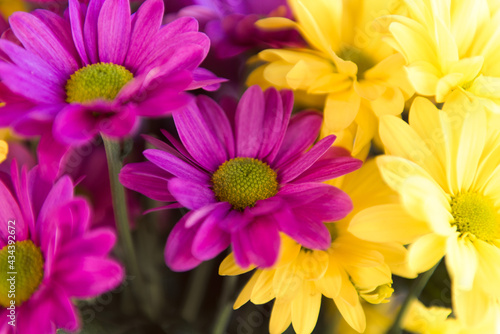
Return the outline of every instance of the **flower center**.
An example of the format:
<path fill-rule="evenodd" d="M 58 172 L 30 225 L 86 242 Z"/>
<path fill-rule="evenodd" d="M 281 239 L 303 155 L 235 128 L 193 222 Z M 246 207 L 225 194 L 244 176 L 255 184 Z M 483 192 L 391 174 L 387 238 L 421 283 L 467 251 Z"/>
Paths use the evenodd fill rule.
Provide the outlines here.
<path fill-rule="evenodd" d="M 7 307 L 11 305 L 11 300 L 15 300 L 15 305 L 19 306 L 30 298 L 32 294 L 36 291 L 42 280 L 44 271 L 43 269 L 44 263 L 42 254 L 39 248 L 35 246 L 31 240 L 17 242 L 12 245 L 4 246 L 0 251 L 0 306 Z"/>
<path fill-rule="evenodd" d="M 242 211 L 247 207 L 253 207 L 257 200 L 261 200 L 269 198 L 275 195 L 278 187 L 277 176 L 276 172 L 270 168 L 267 164 L 259 160 L 251 158 L 236 158 L 227 161 L 219 167 L 212 177 L 213 190 L 219 201 L 225 201 L 230 203 L 234 209 Z"/>
<path fill-rule="evenodd" d="M 359 49 L 354 47 L 343 47 L 338 56 L 344 60 L 351 61 L 357 65 L 358 69 L 357 78 L 363 79 L 366 71 L 376 65 L 373 59 Z"/>
<path fill-rule="evenodd" d="M 66 83 L 66 90 L 67 96 L 66 101 L 69 103 L 85 103 L 100 99 L 110 101 L 114 99 L 119 92 L 129 81 L 133 79 L 133 74 L 123 66 L 110 63 L 99 63 L 97 64 L 92 64 L 80 69 L 74 73 Z"/>
<path fill-rule="evenodd" d="M 463 234 L 468 232 L 485 241 L 490 241 L 500 237 L 500 227 L 498 221 L 498 214 L 492 202 L 480 194 L 472 192 L 466 192 L 452 198 L 451 204 L 451 212 L 454 219 L 452 226 L 456 226 L 458 231 Z"/>

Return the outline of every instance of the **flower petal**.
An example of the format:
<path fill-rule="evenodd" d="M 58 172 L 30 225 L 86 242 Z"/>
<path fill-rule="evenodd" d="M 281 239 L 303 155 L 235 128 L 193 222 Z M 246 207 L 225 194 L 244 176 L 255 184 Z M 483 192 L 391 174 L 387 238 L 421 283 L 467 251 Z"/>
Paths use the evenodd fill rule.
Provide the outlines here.
<path fill-rule="evenodd" d="M 245 91 L 238 104 L 235 117 L 235 126 L 236 146 L 237 156 L 244 157 L 257 157 L 263 143 L 263 131 L 265 107 L 264 94 L 259 86 L 252 86 Z"/>
<path fill-rule="evenodd" d="M 441 260 L 446 253 L 446 237 L 441 236 L 433 233 L 430 233 L 419 238 L 409 246 L 408 259 L 410 269 L 418 273 L 421 273 L 429 270 Z"/>
<path fill-rule="evenodd" d="M 101 62 L 107 62 L 120 65 L 123 64 L 129 48 L 131 27 L 130 8 L 129 0 L 107 0 L 103 3 L 98 20 L 98 42 L 99 58 Z"/>
<path fill-rule="evenodd" d="M 174 176 L 148 161 L 145 162 L 126 164 L 121 170 L 119 176 L 120 183 L 127 188 L 141 193 L 152 199 L 159 201 L 170 202 L 175 201 L 174 197 L 168 192 L 168 180 Z"/>
<path fill-rule="evenodd" d="M 194 210 L 201 208 L 208 204 L 214 203 L 217 201 L 214 194 L 212 190 L 205 185 L 189 180 L 178 178 L 174 178 L 168 181 L 168 189 L 178 202 L 189 209 Z"/>
<path fill-rule="evenodd" d="M 185 223 L 191 213 L 188 213 L 176 224 L 170 233 L 167 240 L 164 255 L 167 266 L 174 271 L 187 271 L 192 269 L 199 265 L 202 261 L 194 257 L 191 252 L 192 246 L 198 227 L 194 226 L 190 228 L 185 228 Z"/>

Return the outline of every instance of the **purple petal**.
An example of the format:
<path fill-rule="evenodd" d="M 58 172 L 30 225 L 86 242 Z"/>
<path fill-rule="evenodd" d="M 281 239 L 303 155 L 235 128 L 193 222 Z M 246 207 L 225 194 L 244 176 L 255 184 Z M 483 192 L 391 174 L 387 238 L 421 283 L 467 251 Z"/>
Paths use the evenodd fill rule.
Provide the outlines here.
<path fill-rule="evenodd" d="M 256 157 L 261 148 L 263 140 L 264 110 L 265 112 L 264 98 L 264 94 L 259 86 L 253 86 L 248 88 L 241 98 L 237 108 L 235 119 L 236 144 L 237 156 L 246 157 Z"/>
<path fill-rule="evenodd" d="M 22 12 L 15 12 L 9 19 L 10 25 L 18 39 L 22 42 L 26 49 L 44 59 L 50 66 L 56 70 L 59 76 L 66 77 L 75 72 L 79 67 L 77 61 L 68 49 L 63 46 L 55 33 L 36 16 Z"/>
<path fill-rule="evenodd" d="M 302 182 L 321 182 L 333 179 L 340 176 L 350 173 L 358 169 L 362 166 L 363 162 L 360 160 L 350 157 L 338 157 L 331 159 L 325 159 L 316 161 L 311 167 L 294 180 L 295 183 Z"/>
<path fill-rule="evenodd" d="M 77 256 L 84 254 L 87 256 L 107 256 L 115 244 L 116 240 L 116 235 L 111 229 L 102 228 L 88 231 L 83 238 L 78 238 L 64 245 L 61 251 L 66 256 Z"/>
<path fill-rule="evenodd" d="M 233 130 L 226 114 L 222 108 L 213 100 L 201 94 L 197 99 L 197 104 L 199 108 L 200 114 L 204 119 L 211 132 L 216 134 L 219 140 L 225 148 L 230 159 L 235 157 L 235 148 Z"/>
<path fill-rule="evenodd" d="M 73 304 L 66 292 L 59 287 L 52 287 L 51 290 L 50 298 L 46 299 L 48 300 L 47 304 L 44 308 L 49 315 L 50 319 L 54 324 L 58 328 L 73 332 L 80 328 L 80 320 L 77 314 L 77 308 Z"/>
<path fill-rule="evenodd" d="M 236 232 L 239 236 L 239 240 L 240 246 L 235 249 L 235 257 L 236 255 L 236 249 L 242 248 L 240 251 L 244 252 L 249 261 L 259 267 L 266 268 L 273 266 L 276 262 L 279 254 L 280 243 L 280 239 L 278 227 L 275 221 L 267 216 L 257 218 L 238 232 Z M 236 257 L 236 261 L 238 262 L 238 257 Z"/>
<path fill-rule="evenodd" d="M 83 35 L 83 25 L 85 17 L 86 6 L 81 4 L 78 0 L 69 0 L 69 14 L 72 34 L 75 46 L 79 55 L 82 60 L 83 64 L 86 65 L 90 63 L 88 58 Z"/>
<path fill-rule="evenodd" d="M 14 231 L 16 240 L 19 241 L 25 240 L 28 236 L 28 226 L 24 219 L 17 202 L 10 191 L 4 183 L 0 181 L 0 235 L 1 241 L 5 246 L 8 242 L 8 236 L 10 235 L 9 231 Z M 10 224 L 10 229 L 8 221 L 14 221 L 14 225 Z"/>
<path fill-rule="evenodd" d="M 253 216 L 267 215 L 277 211 L 283 206 L 284 202 L 279 196 L 275 196 L 264 200 L 258 200 L 254 207 L 248 207 L 244 210 Z"/>
<path fill-rule="evenodd" d="M 18 317 L 16 323 L 16 328 L 11 332 L 6 332 L 10 334 L 27 333 L 52 333 L 54 330 L 54 325 L 51 320 L 47 315 L 47 312 L 50 307 L 50 296 L 47 292 L 48 289 L 44 289 L 40 294 L 38 290 L 26 303 L 27 306 L 22 308 L 22 311 L 18 313 Z M 8 325 L 10 328 L 15 328 L 9 325 Z"/>
<path fill-rule="evenodd" d="M 105 112 L 101 113 L 99 121 L 97 125 L 98 127 L 98 131 L 112 138 L 122 138 L 129 135 L 134 132 L 137 128 L 139 124 L 139 119 L 137 116 L 135 108 L 130 106 L 125 106 L 121 107 L 117 107 L 120 108 L 114 112 Z"/>
<path fill-rule="evenodd" d="M 67 17 L 63 17 L 49 10 L 42 10 L 38 9 L 31 12 L 31 14 L 40 19 L 54 34 L 64 48 L 68 51 L 78 64 L 78 54 L 75 48 L 72 36 L 70 23 Z"/>
<path fill-rule="evenodd" d="M 85 106 L 77 104 L 70 104 L 56 116 L 54 123 L 54 136 L 61 141 L 69 144 L 80 143 L 84 143 L 90 140 L 98 133 L 98 126 L 99 120 L 93 115 L 92 111 L 87 110 Z"/>
<path fill-rule="evenodd" d="M 221 211 L 225 212 L 224 216 L 230 213 L 231 209 L 231 205 L 226 202 L 215 202 L 217 203 L 212 203 L 204 206 L 197 210 L 190 212 L 189 218 L 187 219 L 185 225 L 187 229 L 198 224 L 202 220 L 204 220 L 207 216 L 212 214 L 212 212 L 217 211 L 217 212 Z"/>
<path fill-rule="evenodd" d="M 158 117 L 167 115 L 192 103 L 193 97 L 187 93 L 179 92 L 179 90 L 173 90 L 168 88 L 168 83 L 164 82 L 165 85 L 164 89 L 157 89 L 153 91 L 149 91 L 147 98 L 137 104 L 137 114 L 144 117 Z"/>
<path fill-rule="evenodd" d="M 127 188 L 141 193 L 148 197 L 158 201 L 170 202 L 175 201 L 174 197 L 168 192 L 168 179 L 174 176 L 148 161 L 144 162 L 127 164 L 120 170 L 119 178 L 120 182 Z"/>
<path fill-rule="evenodd" d="M 43 60 L 37 56 L 23 48 L 7 40 L 0 39 L 0 49 L 9 56 L 13 63 L 37 77 L 57 85 L 62 85 L 66 83 L 65 78 L 58 76 L 56 71 L 55 71 Z"/>
<path fill-rule="evenodd" d="M 213 73 L 203 68 L 196 68 L 193 72 L 193 80 L 189 86 L 188 86 L 187 90 L 193 90 L 201 88 L 207 91 L 215 91 L 219 89 L 221 83 L 228 81 L 227 79 L 218 77 Z"/>
<path fill-rule="evenodd" d="M 206 173 L 195 167 L 183 159 L 163 151 L 154 149 L 148 149 L 143 152 L 143 154 L 147 159 L 160 168 L 180 178 L 192 180 L 199 183 L 203 183 L 207 184 L 210 180 L 210 176 Z"/>
<path fill-rule="evenodd" d="M 84 25 L 84 34 L 85 44 L 88 56 L 91 63 L 99 63 L 98 46 L 98 19 L 105 0 L 94 0 L 89 2 L 89 5 L 87 9 Z"/>
<path fill-rule="evenodd" d="M 63 103 L 55 103 L 53 104 L 41 104 L 31 108 L 27 114 L 23 115 L 19 115 L 18 119 L 12 124 L 12 128 L 18 133 L 24 136 L 32 136 L 43 135 L 48 132 L 52 132 L 52 126 L 55 116 L 67 105 Z"/>
<path fill-rule="evenodd" d="M 65 164 L 65 159 L 71 151 L 70 149 L 71 147 L 58 141 L 53 137 L 51 132 L 48 132 L 42 135 L 37 149 L 37 154 L 40 168 L 40 172 L 48 179 L 54 181 L 56 180 Z"/>
<path fill-rule="evenodd" d="M 270 139 L 270 141 L 275 143 L 275 144 L 272 150 L 266 158 L 266 162 L 267 161 L 272 163 L 278 154 L 284 140 L 287 129 L 289 125 L 291 113 L 292 113 L 294 101 L 294 97 L 292 91 L 288 90 L 281 90 L 280 93 L 283 113 L 281 127 L 279 130 L 276 127 L 277 132 L 273 132 L 274 139 Z"/>
<path fill-rule="evenodd" d="M 218 135 L 210 127 L 207 123 L 203 114 L 196 104 L 192 103 L 183 110 L 178 112 L 174 113 L 173 117 L 180 137 L 185 147 L 194 159 L 202 166 L 213 173 L 222 163 L 228 159 L 228 154 L 224 145 L 219 139 Z"/>
<path fill-rule="evenodd" d="M 65 93 L 61 88 L 53 83 L 45 81 L 14 65 L 6 63 L 0 63 L 0 79 L 8 86 L 10 90 L 31 100 L 43 103 L 58 102 L 64 101 Z"/>
<path fill-rule="evenodd" d="M 226 249 L 230 244 L 230 234 L 220 228 L 218 223 L 224 218 L 228 211 L 223 207 L 219 207 L 210 213 L 203 222 L 197 232 L 192 245 L 192 254 L 197 258 L 204 261 L 212 259 Z"/>
<path fill-rule="evenodd" d="M 313 144 L 317 137 L 321 128 L 322 118 L 319 113 L 310 111 L 305 111 L 294 115 L 291 119 L 285 134 L 285 137 L 277 155 L 273 163 L 273 167 L 277 168 L 291 160 L 297 158 L 295 157 L 303 152 Z"/>
<path fill-rule="evenodd" d="M 280 144 L 278 141 L 282 135 L 281 131 L 283 128 L 283 106 L 280 95 L 275 88 L 269 88 L 264 93 L 264 97 L 265 105 L 264 109 L 265 113 L 265 119 L 263 131 L 263 142 L 257 157 L 262 160 L 269 155 L 275 146 Z"/>
<path fill-rule="evenodd" d="M 241 212 L 237 210 L 232 209 L 232 206 L 231 209 L 228 213 L 226 217 L 219 223 L 220 228 L 230 233 L 234 233 L 239 230 L 243 229 L 246 226 L 252 221 L 253 217 L 245 212 Z M 225 203 L 230 204 L 226 202 Z"/>
<path fill-rule="evenodd" d="M 104 3 L 100 12 L 98 22 L 98 42 L 99 58 L 101 62 L 108 62 L 116 64 L 123 64 L 129 47 L 131 27 L 130 10 L 130 5 L 128 0 L 107 0 Z"/>
<path fill-rule="evenodd" d="M 178 202 L 184 206 L 192 210 L 198 209 L 208 204 L 216 202 L 215 196 L 212 190 L 205 185 L 189 180 L 177 178 L 174 178 L 169 181 L 168 185 L 168 189 Z"/>
<path fill-rule="evenodd" d="M 298 217 L 289 210 L 283 210 L 280 212 L 275 214 L 275 218 L 278 222 L 280 230 L 295 240 L 306 248 L 315 249 L 326 249 L 330 247 L 331 241 L 331 237 L 329 231 L 325 225 L 321 222 L 309 219 L 302 219 L 305 217 Z"/>
<path fill-rule="evenodd" d="M 333 134 L 329 136 L 324 138 L 317 143 L 306 153 L 301 156 L 296 160 L 290 163 L 286 166 L 281 169 L 279 175 L 280 183 L 287 183 L 293 180 L 300 175 L 315 163 L 332 145 L 336 138 Z"/>
<path fill-rule="evenodd" d="M 132 30 L 130 41 L 130 47 L 124 65 L 134 71 L 136 71 L 140 63 L 137 61 L 140 59 L 150 46 L 157 32 L 160 28 L 162 22 L 164 10 L 164 4 L 162 0 L 148 0 L 143 3 L 136 13 Z"/>
<path fill-rule="evenodd" d="M 199 265 L 202 261 L 194 257 L 191 252 L 193 241 L 198 229 L 199 228 L 194 226 L 190 228 L 185 228 L 185 222 L 189 217 L 190 213 L 187 213 L 174 227 L 168 237 L 164 254 L 166 264 L 172 271 L 188 271 Z"/>
<path fill-rule="evenodd" d="M 124 277 L 124 271 L 121 265 L 114 261 L 100 257 L 86 256 L 69 256 L 57 262 L 56 270 L 53 273 L 54 277 L 57 277 L 57 281 L 65 290 L 70 295 L 79 298 L 88 298 L 95 297 L 103 293 L 111 290 L 117 287 L 122 281 Z"/>

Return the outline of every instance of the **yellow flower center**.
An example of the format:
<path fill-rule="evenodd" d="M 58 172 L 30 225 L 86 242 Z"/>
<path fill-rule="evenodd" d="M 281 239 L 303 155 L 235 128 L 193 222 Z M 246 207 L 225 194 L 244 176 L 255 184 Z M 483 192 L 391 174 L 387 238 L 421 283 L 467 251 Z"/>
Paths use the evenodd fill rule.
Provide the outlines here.
<path fill-rule="evenodd" d="M 457 227 L 457 230 L 463 234 L 468 233 L 475 235 L 476 237 L 485 241 L 490 241 L 499 237 L 500 237 L 500 230 L 498 222 L 498 214 L 492 202 L 480 194 L 472 192 L 466 192 L 452 198 L 450 205 L 451 205 L 451 212 L 454 219 L 452 225 Z"/>
<path fill-rule="evenodd" d="M 123 66 L 110 63 L 100 63 L 96 64 L 92 64 L 80 69 L 72 75 L 65 85 L 67 96 L 66 101 L 69 103 L 85 103 L 94 101 L 98 99 L 111 101 L 116 97 L 119 92 L 129 81 L 133 79 L 133 74 Z"/>
<path fill-rule="evenodd" d="M 277 192 L 278 185 L 276 172 L 270 168 L 267 164 L 259 160 L 251 158 L 239 158 L 229 160 L 222 164 L 212 176 L 213 190 L 218 200 L 228 202 L 232 205 L 234 209 L 242 211 L 247 207 L 253 207 L 257 200 L 262 200 L 274 196 Z"/>
<path fill-rule="evenodd" d="M 338 55 L 338 56 L 344 60 L 351 61 L 357 65 L 358 70 L 357 74 L 357 78 L 363 79 L 365 72 L 371 68 L 376 64 L 370 56 L 363 52 L 359 49 L 355 47 L 343 47 Z"/>
<path fill-rule="evenodd" d="M 31 240 L 17 242 L 12 245 L 4 246 L 0 251 L 0 306 L 7 307 L 11 305 L 11 300 L 15 300 L 15 305 L 19 306 L 30 298 L 33 293 L 37 290 L 42 280 L 44 272 L 44 263 L 42 254 L 39 248 L 35 246 Z"/>

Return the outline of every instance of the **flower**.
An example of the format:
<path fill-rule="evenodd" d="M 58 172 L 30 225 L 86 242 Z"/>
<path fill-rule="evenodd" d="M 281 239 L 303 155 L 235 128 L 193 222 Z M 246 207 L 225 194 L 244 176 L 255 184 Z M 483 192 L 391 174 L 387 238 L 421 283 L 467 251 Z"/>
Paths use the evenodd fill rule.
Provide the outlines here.
<path fill-rule="evenodd" d="M 348 196 L 337 188 L 320 182 L 352 171 L 360 167 L 361 161 L 345 156 L 338 156 L 331 146 L 336 137 L 329 136 L 320 141 L 307 151 L 317 137 L 321 121 L 320 115 L 311 111 L 299 113 L 290 119 L 293 102 L 292 92 L 269 89 L 264 94 L 258 86 L 252 86 L 244 93 L 238 105 L 234 119 L 230 119 L 212 99 L 201 96 L 186 109 L 173 115 L 182 144 L 167 135 L 175 148 L 156 140 L 152 142 L 159 148 L 143 151 L 148 162 L 127 165 L 120 173 L 120 180 L 124 186 L 158 200 L 173 201 L 192 210 L 177 223 L 168 238 L 165 252 L 166 262 L 173 270 L 188 270 L 198 265 L 201 261 L 211 259 L 232 244 L 237 263 L 246 268 L 252 263 L 264 267 L 272 266 L 276 262 L 280 246 L 279 232 L 283 232 L 304 246 L 313 249 L 326 249 L 330 244 L 330 236 L 323 222 L 341 219 L 351 210 L 351 202 Z"/>
<path fill-rule="evenodd" d="M 69 144 L 79 144 L 87 141 L 100 132 L 114 138 L 126 136 L 136 129 L 139 117 L 155 117 L 164 115 L 188 103 L 191 97 L 183 91 L 195 88 L 215 89 L 221 80 L 199 66 L 209 49 L 209 40 L 204 34 L 197 32 L 198 26 L 194 18 L 182 18 L 162 27 L 163 0 L 148 0 L 131 17 L 129 0 L 91 0 L 87 6 L 76 0 L 70 0 L 67 15 L 62 17 L 45 10 L 38 10 L 31 14 L 20 12 L 14 13 L 9 19 L 12 30 L 24 47 L 20 47 L 6 40 L 0 40 L 0 49 L 11 59 L 0 61 L 0 78 L 3 82 L 0 97 L 7 104 L 0 111 L 0 125 L 10 125 L 19 133 L 26 135 L 39 135 L 52 128 L 54 137 L 61 142 Z"/>
<path fill-rule="evenodd" d="M 351 219 L 359 211 L 372 205 L 390 202 L 394 196 L 393 192 L 384 184 L 373 160 L 363 165 L 361 169 L 335 181 L 352 198 L 354 209 L 348 216 L 337 222 L 328 225 L 333 241 L 327 250 L 309 250 L 284 236 L 280 259 L 274 267 L 269 269 L 257 269 L 236 300 L 233 308 L 238 308 L 250 300 L 256 304 L 262 304 L 276 298 L 271 316 L 269 328 L 271 333 L 283 333 L 292 324 L 296 333 L 311 333 L 315 327 L 320 309 L 322 295 L 333 300 L 344 318 L 352 328 L 361 333 L 366 327 L 365 316 L 359 297 L 373 304 L 385 303 L 392 293 L 391 270 L 406 276 L 412 276 L 405 268 L 405 248 L 395 243 L 379 244 L 365 241 L 357 238 L 347 231 Z M 235 263 L 233 253 L 222 262 L 219 271 L 220 275 L 237 275 L 253 270 L 254 265 L 244 270 Z"/>
<path fill-rule="evenodd" d="M 248 80 L 248 84 L 259 84 L 265 87 L 271 86 L 290 89 L 306 93 L 313 97 L 321 96 L 324 100 L 324 120 L 322 136 L 334 133 L 338 138 L 338 145 L 345 147 L 356 157 L 363 150 L 367 151 L 370 140 L 376 135 L 377 117 L 385 114 L 398 115 L 403 111 L 405 101 L 414 93 L 406 77 L 404 69 L 405 62 L 402 56 L 383 43 L 380 36 L 371 26 L 371 22 L 379 16 L 399 11 L 398 6 L 388 7 L 387 1 L 364 1 L 288 0 L 294 15 L 297 19 L 297 23 L 283 18 L 271 18 L 262 20 L 257 23 L 260 27 L 271 29 L 295 27 L 310 45 L 309 49 L 270 49 L 260 52 L 259 59 L 267 63 L 254 70 Z"/>
<path fill-rule="evenodd" d="M 444 102 L 453 91 L 458 90 L 465 92 L 472 98 L 480 100 L 496 113 L 500 112 L 499 92 L 500 70 L 497 59 L 499 40 L 500 18 L 495 2 L 484 0 L 473 2 L 458 0 L 449 1 L 445 6 L 442 1 L 433 0 L 411 2 L 408 6 L 409 16 L 393 16 L 389 28 L 389 41 L 400 53 L 404 55 L 408 63 L 407 70 L 411 82 L 418 94 L 435 97 L 436 102 Z"/>
<path fill-rule="evenodd" d="M 80 327 L 77 310 L 73 303 L 74 298 L 88 298 L 95 297 L 116 287 L 123 279 L 124 271 L 118 263 L 108 258 L 108 254 L 115 243 L 115 236 L 110 230 L 104 229 L 89 230 L 90 211 L 87 202 L 81 198 L 73 196 L 73 183 L 66 175 L 53 184 L 48 184 L 40 176 L 40 170 L 36 167 L 28 172 L 24 168 L 19 174 L 16 163 L 12 163 L 11 176 L 2 173 L 0 184 L 0 195 L 2 206 L 0 213 L 3 227 L 0 234 L 0 280 L 0 332 L 10 334 L 54 333 L 57 328 L 74 331 Z M 10 285 L 15 282 L 15 296 L 9 294 Z M 10 306 L 15 303 L 15 315 L 12 320 Z M 9 324 L 14 319 L 15 326 Z"/>
<path fill-rule="evenodd" d="M 500 291 L 495 283 L 500 277 L 499 265 L 500 257 L 499 190 L 498 186 L 500 157 L 497 153 L 500 148 L 498 119 L 487 115 L 485 108 L 476 100 L 471 100 L 459 91 L 455 91 L 443 106 L 443 110 L 439 110 L 427 99 L 417 98 L 411 107 L 408 124 L 394 116 L 386 116 L 381 119 L 380 135 L 388 155 L 378 157 L 377 161 L 385 182 L 400 195 L 400 203 L 368 208 L 355 217 L 349 229 L 356 236 L 366 240 L 383 242 L 394 241 L 409 245 L 408 259 L 410 268 L 418 272 L 425 272 L 435 265 L 445 256 L 447 269 L 452 281 L 453 308 L 457 318 L 468 326 L 477 326 L 500 298 Z"/>

